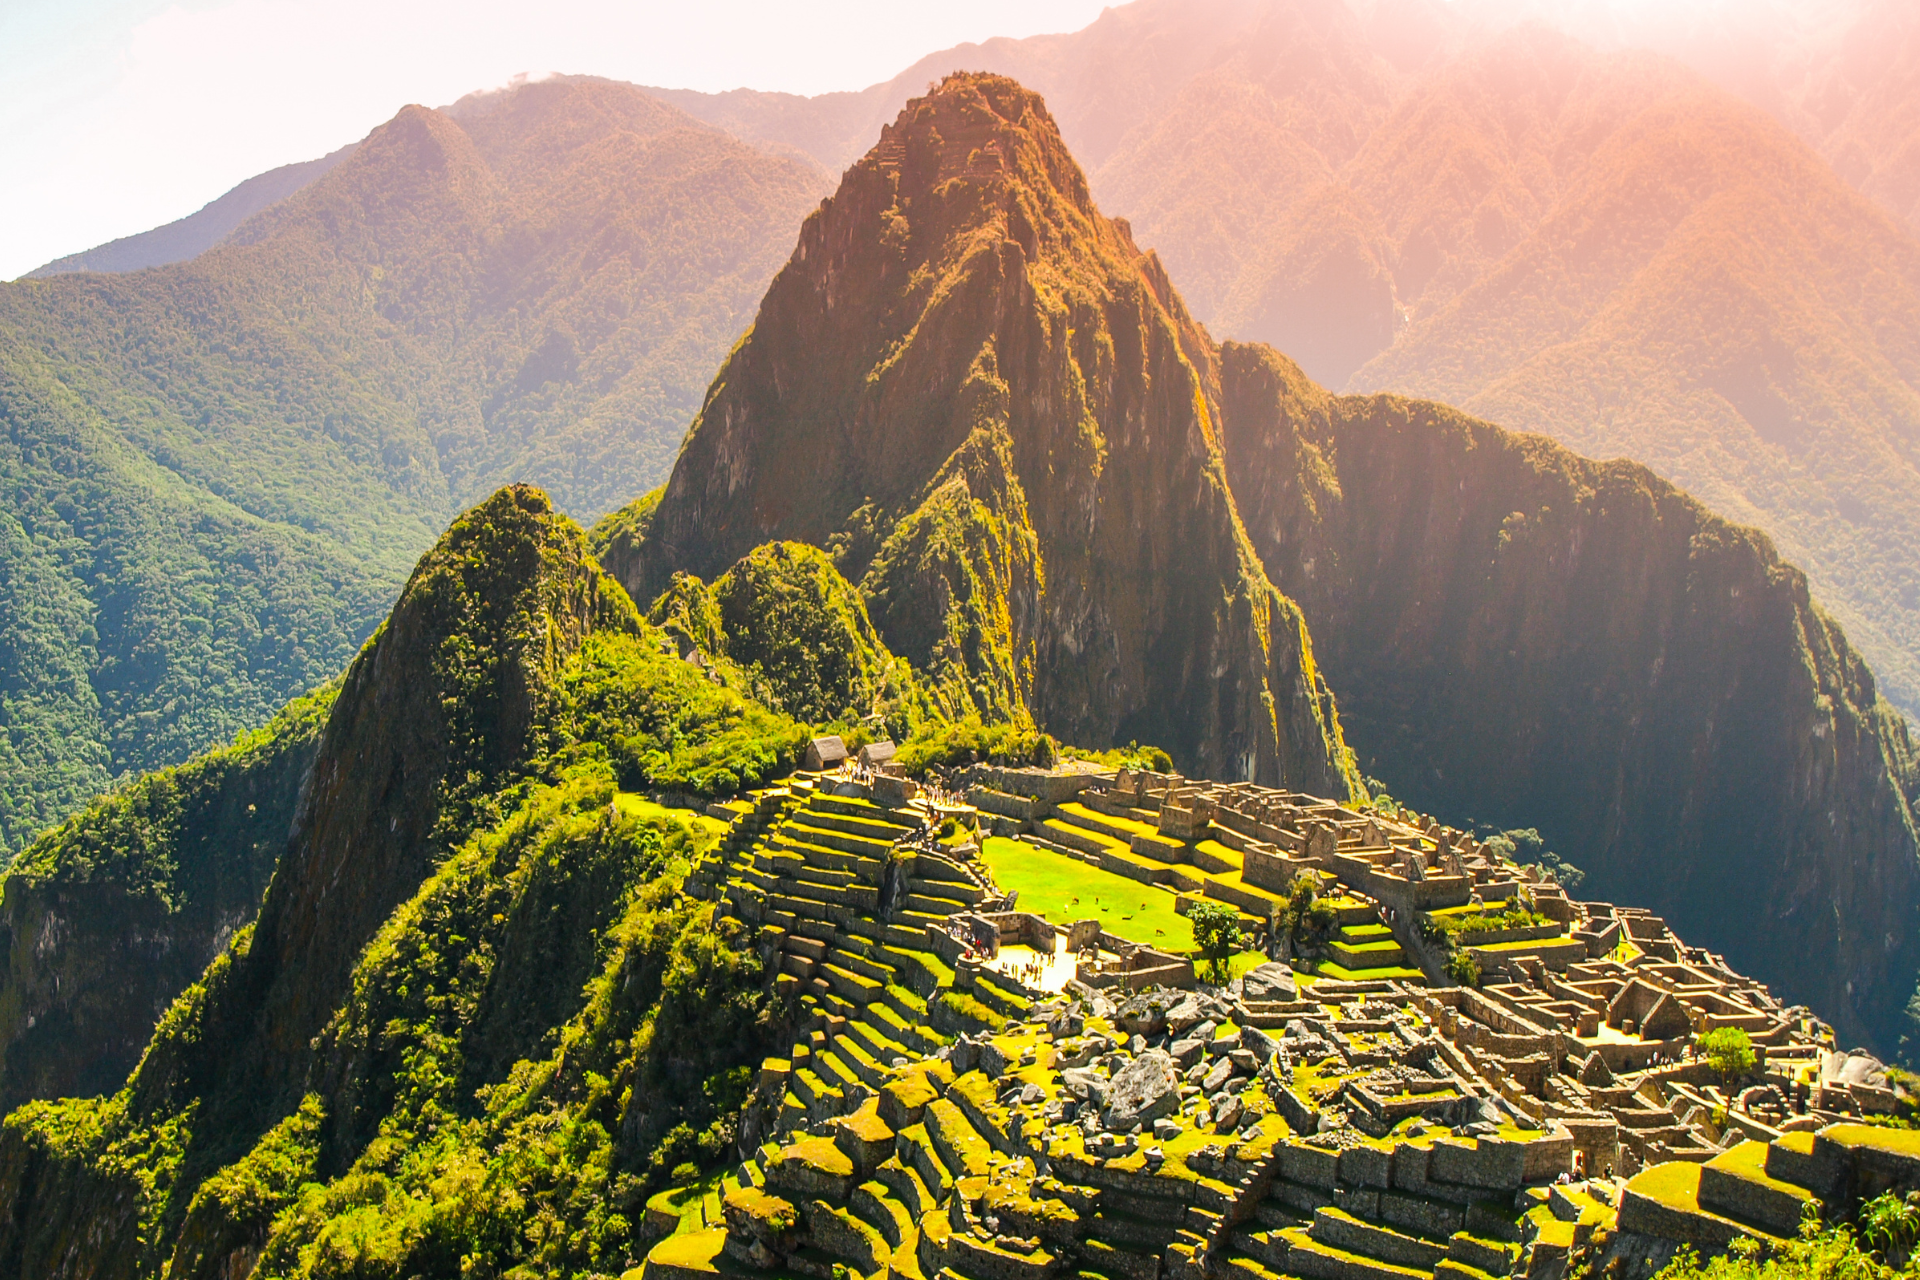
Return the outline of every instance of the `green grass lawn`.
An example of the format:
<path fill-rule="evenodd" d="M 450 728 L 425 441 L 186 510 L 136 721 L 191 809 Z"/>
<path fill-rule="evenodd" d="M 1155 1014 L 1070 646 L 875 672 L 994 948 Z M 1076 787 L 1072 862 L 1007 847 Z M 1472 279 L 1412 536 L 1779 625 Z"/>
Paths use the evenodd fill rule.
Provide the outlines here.
<path fill-rule="evenodd" d="M 1194 946 L 1190 922 L 1174 912 L 1175 893 L 1002 836 L 986 839 L 982 855 L 1001 889 L 1019 891 L 1018 909 L 1033 911 L 1062 926 L 1079 919 L 1097 918 L 1107 931 L 1119 937 L 1174 952 L 1191 952 Z"/>
<path fill-rule="evenodd" d="M 703 850 L 714 844 L 727 829 L 728 824 L 694 810 L 666 807 L 638 793 L 621 792 L 616 795 L 615 802 L 620 812 L 644 820 L 680 824 L 694 832 L 696 849 Z"/>

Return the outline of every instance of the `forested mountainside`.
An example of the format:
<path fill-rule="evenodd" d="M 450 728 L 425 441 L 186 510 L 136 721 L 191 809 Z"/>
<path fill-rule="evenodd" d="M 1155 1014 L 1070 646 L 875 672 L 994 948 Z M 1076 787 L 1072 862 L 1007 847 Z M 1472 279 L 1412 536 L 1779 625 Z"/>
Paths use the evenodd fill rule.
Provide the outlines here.
<path fill-rule="evenodd" d="M 219 247 L 187 263 L 123 275 L 70 274 L 0 286 L 0 786 L 0 853 L 15 851 L 120 775 L 173 763 L 265 721 L 282 702 L 336 675 L 384 613 L 411 562 L 458 505 L 508 476 L 540 479 L 584 519 L 659 482 L 709 375 L 743 328 L 821 182 L 811 168 L 754 150 L 624 85 L 556 80 L 465 101 L 447 114 L 410 106 L 317 182 L 244 224 Z"/>
<path fill-rule="evenodd" d="M 1775 116 L 1827 158 L 1835 171 L 1915 231 L 1920 231 L 1920 40 L 1920 13 L 1903 0 L 1728 0 L 1689 5 L 1637 5 L 1628 0 L 1570 6 L 1538 0 L 1474 0 L 1460 7 L 1469 27 L 1499 27 L 1534 20 L 1605 48 L 1640 48 L 1671 56 Z"/>
<path fill-rule="evenodd" d="M 1333 694 L 1366 710 L 1345 718 L 1363 767 L 1438 811 L 1504 824 L 1524 815 L 1601 884 L 1659 904 L 1742 967 L 1828 1012 L 1846 1032 L 1890 1047 L 1900 1036 L 1920 957 L 1908 944 L 1920 905 L 1920 852 L 1911 805 L 1920 788 L 1905 724 L 1882 699 L 1867 666 L 1761 534 L 1722 521 L 1639 465 L 1590 463 L 1536 438 L 1514 436 L 1443 407 L 1388 398 L 1330 399 L 1281 357 L 1183 332 L 1181 393 L 1158 392 L 1146 411 L 1091 414 L 1105 448 L 1069 465 L 1078 387 L 1125 389 L 1120 358 L 1139 323 L 1105 320 L 1113 365 L 1025 337 L 1028 298 L 1072 297 L 1088 256 L 1133 252 L 1087 205 L 1065 218 L 1050 193 L 1079 190 L 1063 169 L 1019 161 L 1051 152 L 1052 128 L 1037 105 L 966 114 L 967 127 L 923 122 L 962 109 L 966 97 L 947 88 L 917 101 L 807 227 L 748 340 L 727 363 L 667 487 L 608 524 L 606 563 L 644 599 L 678 566 L 707 572 L 771 537 L 827 546 L 866 594 L 883 639 L 944 690 L 965 678 L 994 689 L 1007 652 L 1016 695 L 1041 726 L 1094 746 L 1135 737 L 1167 744 L 1194 774 L 1215 763 L 1191 720 L 1137 733 L 1125 716 L 1089 721 L 1080 683 L 1109 652 L 1046 640 L 1064 536 L 1165 538 L 1162 495 L 1191 458 L 1225 456 L 1225 506 L 1258 557 L 1249 563 L 1301 605 L 1316 650 L 1323 630 L 1343 656 L 1315 664 Z M 1109 617 L 1180 618 L 1165 570 L 1119 575 L 1068 562 L 1072 590 L 1125 583 L 1127 604 L 1099 604 Z M 1207 433 L 1185 447 L 1145 433 L 1153 407 L 1193 396 Z M 971 461 L 982 415 L 978 370 L 998 372 L 984 421 L 1007 436 L 997 471 Z M 1008 548 L 1029 548 L 1033 569 L 956 572 Z M 1149 257 L 1133 258 L 1170 318 L 1184 314 Z M 946 550 L 901 573 L 900 532 Z M 1780 927 L 1757 934 L 1739 884 L 1764 897 Z M 919 621 L 927 599 L 959 602 L 944 633 Z M 1117 702 L 1156 686 L 1105 677 L 1092 683 Z M 1087 343 L 1094 312 L 1051 325 Z M 969 510 L 978 527 L 927 537 L 942 521 Z M 1092 473 L 1100 496 L 1076 498 L 1070 485 Z M 951 220 L 963 193 L 986 213 Z M 1036 673 L 1031 691 L 1016 681 L 1027 651 Z M 1135 564 L 1126 540 L 1103 563 Z M 927 257 L 929 233 L 954 246 Z"/>
<path fill-rule="evenodd" d="M 1222 394 L 1229 475 L 1251 538 L 1281 588 L 1301 603 L 1363 768 L 1418 805 L 1509 827 L 1524 813 L 1561 856 L 1590 872 L 1582 893 L 1641 903 L 1850 1033 L 1890 1046 L 1914 1031 L 1905 1015 L 1920 963 L 1914 940 L 1920 917 L 1920 772 L 1906 722 L 1880 697 L 1868 667 L 1761 533 L 1729 524 L 1637 463 L 1587 461 L 1541 437 L 1510 434 L 1436 403 L 1327 394 L 1269 347 L 1228 344 L 1223 353 Z"/>
<path fill-rule="evenodd" d="M 908 107 L 803 229 L 791 261 L 771 286 L 752 330 L 722 369 L 641 535 L 613 539 L 605 560 L 638 600 L 657 595 L 677 569 L 707 576 L 765 541 L 796 540 L 834 549 L 841 572 L 862 585 L 882 633 L 938 690 L 948 716 L 1028 717 L 1065 740 L 1099 746 L 1135 739 L 1164 745 L 1194 768 L 1342 795 L 1359 788 L 1299 612 L 1269 584 L 1244 537 L 1227 488 L 1211 386 L 1213 353 L 1154 259 L 1096 209 L 1040 98 L 1007 79 L 955 77 Z"/>
<path fill-rule="evenodd" d="M 790 767 L 803 730 L 734 689 L 746 677 L 728 662 L 687 663 L 587 556 L 583 534 L 535 490 L 515 487 L 463 515 L 420 563 L 389 620 L 350 669 L 327 718 L 286 848 L 259 915 L 170 1009 L 125 1088 L 109 1097 L 25 1106 L 0 1131 L 0 1269 L 18 1276 L 170 1276 L 289 1275 L 359 1257 L 413 1257 L 416 1270 L 457 1271 L 464 1254 L 498 1275 L 517 1261 L 545 1269 L 603 1270 L 630 1253 L 639 1195 L 681 1159 L 717 1155 L 758 1048 L 759 964 L 740 938 L 704 928 L 710 909 L 675 899 L 676 884 L 705 829 L 620 797 L 619 784 L 687 787 L 703 761 L 733 767 L 769 748 L 768 768 Z"/>
<path fill-rule="evenodd" d="M 246 180 L 191 215 L 148 231 L 123 238 L 51 261 L 27 275 L 32 278 L 79 272 L 122 273 L 189 260 L 214 247 L 250 218 L 322 178 L 351 154 L 357 144 L 349 144 L 318 159 L 281 166 Z"/>
<path fill-rule="evenodd" d="M 1839 173 L 1777 122 L 1680 64 L 1633 47 L 1670 26 L 1647 8 L 1368 0 L 1219 0 L 1199 5 L 1146 0 L 1109 10 L 1082 32 L 950 49 L 859 95 L 665 94 L 693 113 L 747 137 L 844 164 L 907 95 L 946 70 L 981 69 L 1015 75 L 1045 95 L 1103 208 L 1128 218 L 1138 243 L 1158 251 L 1196 316 L 1216 337 L 1270 342 L 1328 386 L 1438 397 L 1514 428 L 1548 434 L 1586 454 L 1641 460 L 1724 514 L 1773 535 L 1873 663 L 1889 698 L 1910 715 L 1920 713 L 1919 469 L 1920 240 L 1886 211 L 1912 208 L 1904 173 L 1920 152 L 1909 120 L 1919 38 L 1909 4 L 1824 6 L 1862 14 L 1840 50 L 1808 48 L 1804 5 L 1711 5 L 1696 38 L 1657 42 L 1802 125 L 1815 107 L 1839 115 L 1806 133 Z M 1608 42 L 1605 53 L 1540 24 L 1550 21 Z"/>
<path fill-rule="evenodd" d="M 331 687 L 288 704 L 268 725 L 217 751 L 141 778 L 125 790 L 104 796 L 21 852 L 8 868 L 0 910 L 0 1106 L 9 1109 L 30 1098 L 89 1095 L 113 1091 L 134 1066 L 166 1006 L 251 922 L 281 853 L 334 692 Z"/>

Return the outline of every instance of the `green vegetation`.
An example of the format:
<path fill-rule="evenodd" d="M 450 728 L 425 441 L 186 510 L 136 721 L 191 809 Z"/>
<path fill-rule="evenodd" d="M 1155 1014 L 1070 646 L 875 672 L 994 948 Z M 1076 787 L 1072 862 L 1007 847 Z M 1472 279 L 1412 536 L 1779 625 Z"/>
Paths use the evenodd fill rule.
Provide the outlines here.
<path fill-rule="evenodd" d="M 902 746 L 896 761 L 912 776 L 923 776 L 931 766 L 947 767 L 979 762 L 1010 766 L 1052 765 L 1059 750 L 1052 738 L 1021 722 L 984 725 L 978 715 L 971 713 L 959 721 L 928 721 Z"/>
<path fill-rule="evenodd" d="M 152 773 L 97 800 L 23 849 L 9 868 L 4 922 L 15 938 L 0 1000 L 0 1103 L 9 1107 L 30 1098 L 111 1092 L 125 1079 L 156 1016 L 219 952 L 235 923 L 252 920 L 287 839 L 299 796 L 339 684 L 289 703 L 268 725 L 187 763 Z"/>
<path fill-rule="evenodd" d="M 1448 955 L 1446 966 L 1447 975 L 1454 982 L 1462 986 L 1479 987 L 1482 975 L 1479 963 L 1469 951 L 1457 950 Z"/>
<path fill-rule="evenodd" d="M 1517 899 L 1503 910 L 1493 911 L 1478 910 L 1463 912 L 1455 910 L 1425 913 L 1420 921 L 1424 937 L 1453 946 L 1461 935 L 1466 934 L 1538 927 L 1552 923 L 1550 919 Z"/>
<path fill-rule="evenodd" d="M 1904 1201 L 1887 1192 L 1863 1205 L 1854 1224 L 1823 1225 L 1810 1213 L 1796 1238 L 1770 1246 L 1746 1237 L 1736 1240 L 1729 1251 L 1703 1263 L 1696 1248 L 1683 1245 L 1671 1262 L 1657 1274 L 1654 1280 L 1889 1280 L 1913 1274 L 1914 1250 L 1920 1242 L 1920 1195 L 1909 1195 Z"/>
<path fill-rule="evenodd" d="M 1536 828 L 1509 829 L 1491 836 L 1484 842 L 1488 853 L 1524 865 L 1535 865 L 1569 892 L 1576 890 L 1586 880 L 1585 871 L 1563 860 L 1557 854 L 1545 848 L 1545 841 Z"/>
<path fill-rule="evenodd" d="M 1021 908 L 1037 911 L 1056 921 L 1099 919 L 1103 928 L 1117 936 L 1177 954 L 1192 953 L 1196 947 L 1191 919 L 1175 911 L 1176 895 L 1160 886 L 1145 884 L 1089 864 L 1008 838 L 990 837 L 984 842 L 982 857 L 999 883 L 1019 886 Z"/>
<path fill-rule="evenodd" d="M 1195 901 L 1189 904 L 1187 914 L 1198 954 L 1211 970 L 1214 982 L 1225 982 L 1229 979 L 1228 960 L 1241 939 L 1238 910 L 1226 905 L 1203 901 Z"/>
<path fill-rule="evenodd" d="M 1711 1030 L 1700 1036 L 1697 1042 L 1698 1053 L 1704 1059 L 1730 1083 L 1743 1077 L 1753 1069 L 1756 1061 L 1756 1054 L 1748 1033 L 1739 1027 L 1724 1027 Z"/>
<path fill-rule="evenodd" d="M 614 761 L 625 790 L 652 789 L 706 796 L 728 796 L 794 767 L 808 737 L 807 727 L 759 704 L 743 689 L 748 680 L 735 670 L 731 680 L 712 681 L 703 670 L 664 651 L 654 635 L 599 634 L 591 637 L 561 684 L 566 704 L 557 718 L 565 733 Z"/>

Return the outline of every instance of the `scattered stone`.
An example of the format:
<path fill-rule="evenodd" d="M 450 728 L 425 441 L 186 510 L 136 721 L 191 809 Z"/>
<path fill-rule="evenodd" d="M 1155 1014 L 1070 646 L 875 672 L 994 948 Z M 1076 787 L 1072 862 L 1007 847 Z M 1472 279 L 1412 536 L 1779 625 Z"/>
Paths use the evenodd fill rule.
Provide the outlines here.
<path fill-rule="evenodd" d="M 1240 1097 L 1229 1095 L 1215 1112 L 1215 1129 L 1225 1130 L 1235 1127 L 1240 1119 L 1243 1111 L 1243 1104 Z"/>
<path fill-rule="evenodd" d="M 1061 1086 L 1076 1098 L 1092 1103 L 1096 1106 L 1103 1106 L 1110 1082 L 1091 1068 L 1071 1068 L 1061 1073 Z"/>
<path fill-rule="evenodd" d="M 1250 1049 L 1241 1048 L 1230 1051 L 1226 1056 L 1237 1073 L 1252 1075 L 1258 1070 L 1259 1062 L 1254 1053 Z"/>
<path fill-rule="evenodd" d="M 1081 1034 L 1084 1028 L 1084 1018 L 1072 1010 L 1064 1010 L 1054 1014 L 1046 1024 L 1049 1037 L 1057 1042 Z"/>
<path fill-rule="evenodd" d="M 1177 1036 L 1185 1033 L 1201 1021 L 1204 1015 L 1200 1003 L 1196 997 L 1189 995 L 1170 1010 L 1167 1016 L 1167 1027 L 1170 1033 Z"/>
<path fill-rule="evenodd" d="M 1232 1075 L 1232 1063 L 1223 1058 L 1215 1061 L 1200 1079 L 1201 1086 L 1210 1096 L 1223 1088 Z"/>

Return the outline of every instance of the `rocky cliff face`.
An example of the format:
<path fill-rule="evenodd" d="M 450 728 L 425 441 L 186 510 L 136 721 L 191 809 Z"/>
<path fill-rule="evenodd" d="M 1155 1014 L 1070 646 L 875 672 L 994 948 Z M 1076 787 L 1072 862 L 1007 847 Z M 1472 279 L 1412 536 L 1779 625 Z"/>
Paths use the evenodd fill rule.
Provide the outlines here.
<path fill-rule="evenodd" d="M 226 946 L 235 931 L 252 921 L 282 850 L 334 690 L 297 700 L 265 728 L 224 749 L 156 774 L 99 801 L 25 850 L 8 869 L 0 912 L 0 1105 L 9 1110 L 28 1099 L 99 1094 L 116 1088 L 134 1066 L 162 1012 Z"/>
<path fill-rule="evenodd" d="M 1589 871 L 1594 896 L 1650 906 L 1684 935 L 1813 1007 L 1850 1037 L 1892 1047 L 1919 967 L 1920 847 L 1915 838 L 1913 753 L 1904 721 L 1878 697 L 1871 672 L 1762 533 L 1728 524 L 1636 463 L 1587 461 L 1539 437 L 1514 435 L 1430 402 L 1327 395 L 1270 348 L 1228 344 L 1221 359 L 1228 467 L 1251 536 L 1274 579 L 1303 606 L 1364 767 L 1420 808 L 1507 825 L 1537 825 L 1560 855 Z"/>
<path fill-rule="evenodd" d="M 1195 771 L 1346 793 L 1352 782 L 1336 716 L 1297 610 L 1269 584 L 1242 532 L 1223 469 L 1213 351 L 1152 256 L 1136 249 L 1125 226 L 1101 216 L 1039 97 L 1000 77 L 955 75 L 909 106 L 804 228 L 791 260 L 767 293 L 754 328 L 719 373 L 643 537 L 614 538 L 605 558 L 639 600 L 651 599 L 678 569 L 710 577 L 759 544 L 785 538 L 827 547 L 874 601 L 875 619 L 891 647 L 928 672 L 952 709 L 1031 715 L 1061 737 L 1086 744 L 1154 740 Z"/>

